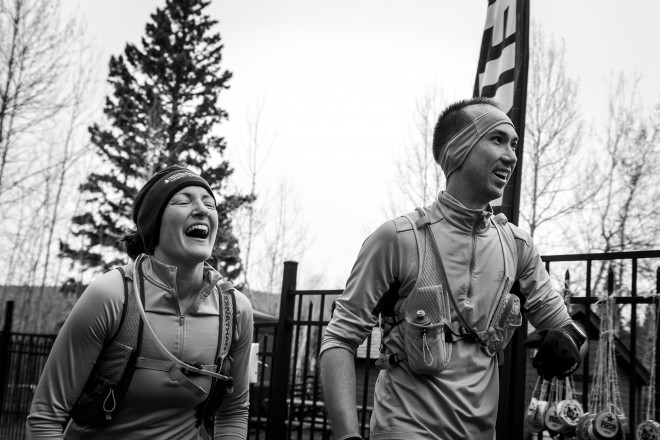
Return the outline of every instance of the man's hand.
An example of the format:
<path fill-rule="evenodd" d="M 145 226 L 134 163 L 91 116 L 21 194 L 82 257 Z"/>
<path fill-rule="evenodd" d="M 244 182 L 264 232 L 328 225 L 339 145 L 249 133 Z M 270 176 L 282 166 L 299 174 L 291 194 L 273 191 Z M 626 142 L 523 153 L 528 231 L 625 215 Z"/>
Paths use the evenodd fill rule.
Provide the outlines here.
<path fill-rule="evenodd" d="M 543 376 L 546 380 L 550 380 L 554 377 L 562 379 L 574 372 L 581 365 L 580 347 L 586 340 L 586 333 L 574 323 L 573 323 L 558 329 L 548 329 L 535 332 L 523 343 L 526 347 L 539 349 L 533 360 L 532 364 L 540 376 Z"/>

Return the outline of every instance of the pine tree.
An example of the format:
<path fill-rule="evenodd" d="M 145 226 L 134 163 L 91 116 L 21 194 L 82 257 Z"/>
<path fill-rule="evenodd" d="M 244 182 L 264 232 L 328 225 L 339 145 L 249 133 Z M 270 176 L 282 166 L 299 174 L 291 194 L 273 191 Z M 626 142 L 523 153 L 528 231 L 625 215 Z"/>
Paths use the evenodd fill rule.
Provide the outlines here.
<path fill-rule="evenodd" d="M 181 164 L 202 175 L 220 197 L 218 204 L 219 229 L 213 257 L 219 270 L 230 279 L 235 279 L 241 271 L 238 243 L 233 233 L 230 215 L 237 208 L 250 201 L 251 196 L 227 193 L 227 179 L 234 171 L 223 158 L 226 141 L 217 135 L 217 127 L 228 115 L 218 105 L 219 93 L 227 87 L 232 74 L 221 67 L 223 45 L 219 33 L 213 30 L 217 22 L 202 12 L 211 2 L 203 0 L 167 0 L 164 8 L 158 8 L 147 25 L 140 47 L 128 43 L 122 55 L 110 58 L 108 82 L 113 86 L 112 95 L 107 97 L 104 109 L 108 122 L 107 129 L 95 123 L 89 129 L 92 144 L 98 149 L 103 162 L 80 187 L 85 200 L 85 211 L 72 218 L 72 234 L 79 238 L 68 243 L 61 242 L 61 254 L 72 259 L 84 269 L 107 270 L 126 261 L 118 240 L 132 226 L 131 213 L 132 199 L 139 189 L 154 172 L 173 164 Z M 74 243 L 85 243 L 74 249 Z"/>

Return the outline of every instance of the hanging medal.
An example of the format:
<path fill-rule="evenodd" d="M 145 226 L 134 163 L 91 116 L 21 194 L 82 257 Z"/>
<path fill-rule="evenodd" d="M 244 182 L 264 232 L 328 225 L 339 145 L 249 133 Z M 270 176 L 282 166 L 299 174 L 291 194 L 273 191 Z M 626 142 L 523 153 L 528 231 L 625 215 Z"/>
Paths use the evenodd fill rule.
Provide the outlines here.
<path fill-rule="evenodd" d="M 578 400 L 574 398 L 574 392 L 575 388 L 572 376 L 569 376 L 564 379 L 564 387 L 565 391 L 564 395 L 564 399 L 557 404 L 557 416 L 560 422 L 561 427 L 559 430 L 560 433 L 569 434 L 575 433 L 579 419 L 583 414 L 583 409 L 581 404 Z"/>
<path fill-rule="evenodd" d="M 651 336 L 650 341 L 650 364 L 649 369 L 650 373 L 645 414 L 645 420 L 638 425 L 636 431 L 636 440 L 660 440 L 660 423 L 653 418 L 655 414 L 656 379 L 655 375 L 657 362 L 657 355 L 656 351 L 657 343 L 657 333 L 660 326 L 660 315 L 657 304 L 654 310 L 655 318 L 649 327 L 649 331 Z M 657 295 L 655 300 L 658 301 Z"/>
<path fill-rule="evenodd" d="M 525 425 L 530 433 L 540 433 L 545 427 L 545 414 L 548 404 L 547 400 L 551 384 L 551 383 L 539 376 L 535 385 L 525 419 Z"/>
<path fill-rule="evenodd" d="M 600 332 L 589 400 L 590 413 L 584 414 L 579 418 L 576 427 L 576 438 L 587 440 L 614 439 L 621 439 L 628 434 L 628 425 L 619 391 L 615 352 L 615 315 L 616 305 L 614 295 L 608 295 L 595 303 L 599 306 Z"/>
<path fill-rule="evenodd" d="M 552 433 L 559 433 L 563 427 L 558 415 L 558 406 L 563 394 L 563 389 L 562 382 L 553 377 L 550 390 L 547 407 L 544 416 L 544 424 L 548 431 Z"/>

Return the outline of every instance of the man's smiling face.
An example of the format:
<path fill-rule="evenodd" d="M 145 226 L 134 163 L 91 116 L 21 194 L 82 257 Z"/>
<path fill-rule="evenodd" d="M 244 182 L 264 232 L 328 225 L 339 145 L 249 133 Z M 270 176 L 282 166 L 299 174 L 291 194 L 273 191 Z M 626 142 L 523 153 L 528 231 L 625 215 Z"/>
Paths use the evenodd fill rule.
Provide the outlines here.
<path fill-rule="evenodd" d="M 505 187 L 514 170 L 517 160 L 515 150 L 518 140 L 517 134 L 512 126 L 506 123 L 502 123 L 489 130 L 475 145 L 468 155 L 461 167 L 452 174 L 451 179 L 456 179 L 462 193 L 466 200 L 465 204 L 474 207 L 484 207 L 492 201 L 502 196 Z M 486 105 L 477 105 L 465 110 L 479 112 L 490 107 Z"/>

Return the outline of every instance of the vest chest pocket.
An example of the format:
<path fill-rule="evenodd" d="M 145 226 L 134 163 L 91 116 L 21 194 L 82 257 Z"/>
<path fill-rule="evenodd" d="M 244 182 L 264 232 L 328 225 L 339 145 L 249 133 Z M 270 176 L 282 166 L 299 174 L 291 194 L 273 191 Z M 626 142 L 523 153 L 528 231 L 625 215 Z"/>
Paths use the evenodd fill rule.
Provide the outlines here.
<path fill-rule="evenodd" d="M 81 394 L 71 410 L 70 415 L 77 424 L 83 426 L 102 427 L 109 423 L 118 406 L 115 396 L 115 389 L 123 374 L 132 352 L 132 348 L 113 340 L 106 349 L 104 349 Z"/>
<path fill-rule="evenodd" d="M 108 349 L 104 350 L 98 361 L 99 368 L 98 371 L 99 375 L 107 378 L 111 383 L 116 384 L 122 377 L 133 349 L 132 348 L 121 343 L 113 340 L 110 344 Z"/>
<path fill-rule="evenodd" d="M 438 374 L 442 372 L 448 364 L 451 357 L 451 344 L 446 342 L 445 335 L 445 327 L 446 323 L 443 319 L 438 323 L 433 324 L 428 317 L 424 310 L 418 310 L 414 320 L 407 317 L 403 323 L 405 347 L 406 356 L 410 367 L 415 373 L 422 374 Z"/>
<path fill-rule="evenodd" d="M 522 316 L 520 308 L 520 300 L 516 295 L 509 293 L 504 293 L 501 301 L 492 320 L 488 329 L 482 333 L 482 338 L 486 344 L 483 348 L 484 352 L 490 356 L 494 356 L 497 352 L 502 350 L 507 346 L 515 331 L 522 323 Z"/>

